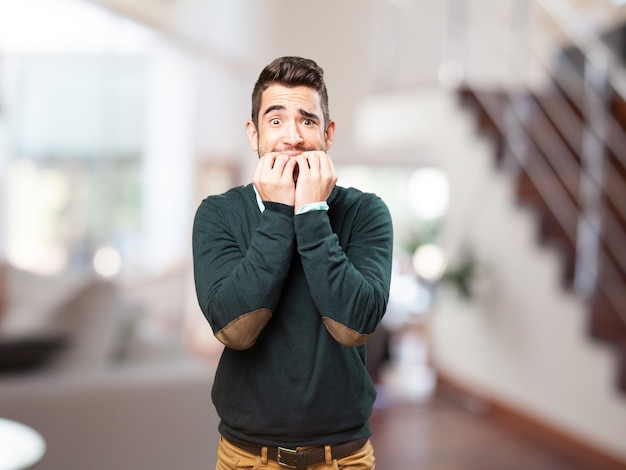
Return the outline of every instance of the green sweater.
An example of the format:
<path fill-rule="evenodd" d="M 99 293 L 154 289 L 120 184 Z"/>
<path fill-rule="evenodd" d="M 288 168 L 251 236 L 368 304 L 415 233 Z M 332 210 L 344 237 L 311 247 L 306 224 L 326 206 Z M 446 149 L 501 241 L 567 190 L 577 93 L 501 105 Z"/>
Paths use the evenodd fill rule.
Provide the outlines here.
<path fill-rule="evenodd" d="M 392 259 L 392 225 L 389 212 L 383 201 L 375 195 L 335 186 L 328 201 L 329 211 L 317 210 L 294 216 L 294 207 L 266 201 L 263 213 L 258 206 L 252 184 L 204 199 L 196 213 L 193 232 L 194 275 L 199 303 L 217 338 L 226 345 L 216 372 L 212 397 L 221 420 L 219 431 L 230 441 L 261 445 L 285 446 L 328 445 L 371 436 L 368 423 L 376 393 L 365 367 L 365 343 L 377 327 L 386 309 L 388 299 Z"/>

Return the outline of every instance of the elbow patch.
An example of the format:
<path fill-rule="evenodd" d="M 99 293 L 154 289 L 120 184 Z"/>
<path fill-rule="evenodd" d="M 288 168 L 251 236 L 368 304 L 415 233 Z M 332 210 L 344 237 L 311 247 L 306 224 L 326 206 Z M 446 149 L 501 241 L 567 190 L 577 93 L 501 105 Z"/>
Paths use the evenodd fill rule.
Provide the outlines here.
<path fill-rule="evenodd" d="M 264 308 L 249 312 L 235 319 L 215 334 L 215 337 L 226 346 L 232 349 L 239 350 L 244 350 L 253 346 L 262 330 L 265 327 L 272 315 L 270 310 Z"/>
<path fill-rule="evenodd" d="M 351 347 L 359 346 L 367 342 L 372 337 L 373 333 L 365 334 L 360 333 L 348 327 L 341 323 L 326 317 L 323 318 L 324 325 L 332 337 L 339 343 L 344 346 Z"/>

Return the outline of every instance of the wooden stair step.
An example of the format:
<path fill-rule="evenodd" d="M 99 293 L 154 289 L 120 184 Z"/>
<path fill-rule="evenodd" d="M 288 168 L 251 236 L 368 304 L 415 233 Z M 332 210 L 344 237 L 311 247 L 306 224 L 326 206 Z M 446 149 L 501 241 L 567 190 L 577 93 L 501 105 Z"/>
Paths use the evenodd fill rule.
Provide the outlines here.
<path fill-rule="evenodd" d="M 501 163 L 507 147 L 506 113 L 511 113 L 518 118 L 521 130 L 528 138 L 524 147 L 517 147 L 519 161 L 506 167 L 517 169 L 517 196 L 519 203 L 533 208 L 540 216 L 540 241 L 558 249 L 563 255 L 563 277 L 565 285 L 573 289 L 577 254 L 576 245 L 581 206 L 581 162 L 584 132 L 582 90 L 574 84 L 575 98 L 549 91 L 541 94 L 514 97 L 516 108 L 508 108 L 512 100 L 499 90 L 473 90 L 466 88 L 460 92 L 461 102 L 475 113 L 479 132 L 494 140 L 497 150 L 496 161 Z M 613 120 L 609 121 L 604 180 L 586 180 L 587 184 L 604 184 L 599 190 L 602 239 L 599 249 L 598 270 L 599 282 L 589 302 L 589 332 L 592 337 L 609 343 L 619 351 L 620 363 L 616 381 L 621 390 L 626 393 L 626 287 L 626 246 L 624 242 L 626 231 L 626 102 L 614 96 L 610 104 Z"/>
<path fill-rule="evenodd" d="M 626 346 L 626 323 L 622 317 L 625 313 L 622 309 L 621 314 L 617 309 L 626 304 L 626 293 L 622 292 L 613 292 L 609 294 L 618 299 L 618 304 L 616 308 L 609 300 L 604 292 L 597 290 L 591 300 L 591 312 L 589 324 L 591 335 L 595 338 Z"/>

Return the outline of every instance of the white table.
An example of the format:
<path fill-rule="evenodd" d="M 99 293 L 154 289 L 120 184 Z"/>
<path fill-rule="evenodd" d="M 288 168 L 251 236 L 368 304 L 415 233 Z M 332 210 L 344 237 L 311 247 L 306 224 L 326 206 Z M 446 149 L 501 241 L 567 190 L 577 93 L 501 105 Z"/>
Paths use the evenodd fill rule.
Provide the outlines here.
<path fill-rule="evenodd" d="M 6 419 L 0 418 L 0 470 L 21 470 L 29 468 L 38 462 L 44 455 L 46 448 L 45 442 L 41 435 L 30 427 L 20 423 Z"/>

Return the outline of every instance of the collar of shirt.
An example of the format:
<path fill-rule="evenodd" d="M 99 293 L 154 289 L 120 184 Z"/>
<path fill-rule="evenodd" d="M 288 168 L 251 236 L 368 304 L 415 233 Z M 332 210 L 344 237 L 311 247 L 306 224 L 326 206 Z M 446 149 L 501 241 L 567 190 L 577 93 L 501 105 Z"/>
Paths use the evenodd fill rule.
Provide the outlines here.
<path fill-rule="evenodd" d="M 263 213 L 265 209 L 265 207 L 263 202 L 255 186 L 253 184 L 253 188 L 255 193 L 257 204 L 261 213 Z"/>

